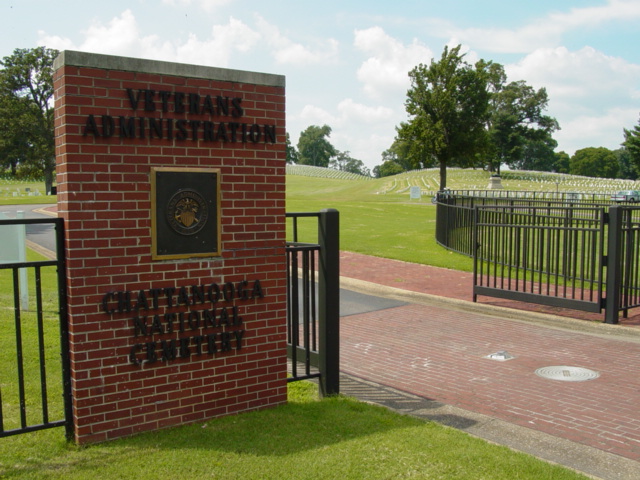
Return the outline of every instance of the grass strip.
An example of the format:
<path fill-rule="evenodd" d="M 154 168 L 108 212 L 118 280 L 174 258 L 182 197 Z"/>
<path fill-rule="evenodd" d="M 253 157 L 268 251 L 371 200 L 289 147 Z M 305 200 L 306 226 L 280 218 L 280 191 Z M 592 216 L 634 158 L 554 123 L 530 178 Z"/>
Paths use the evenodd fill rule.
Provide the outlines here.
<path fill-rule="evenodd" d="M 180 427 L 86 447 L 79 447 L 66 443 L 61 428 L 3 439 L 0 451 L 0 479 L 84 479 L 98 475 L 101 480 L 133 478 L 142 479 L 176 478 L 273 479 L 381 479 L 404 478 L 437 479 L 550 479 L 559 480 L 588 478 L 573 471 L 485 441 L 456 430 L 341 396 L 318 400 L 315 385 L 305 382 L 296 382 L 289 385 L 289 403 L 278 408 L 217 419 L 205 423 Z"/>

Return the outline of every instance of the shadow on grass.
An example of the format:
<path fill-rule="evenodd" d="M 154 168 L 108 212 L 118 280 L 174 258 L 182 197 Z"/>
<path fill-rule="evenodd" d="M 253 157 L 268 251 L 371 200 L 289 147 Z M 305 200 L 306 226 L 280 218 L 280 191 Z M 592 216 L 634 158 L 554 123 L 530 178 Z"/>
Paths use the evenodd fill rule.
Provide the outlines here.
<path fill-rule="evenodd" d="M 202 449 L 209 448 L 213 451 L 223 451 L 261 456 L 266 455 L 290 455 L 304 450 L 320 448 L 341 442 L 400 428 L 407 428 L 424 425 L 423 421 L 413 418 L 394 415 L 384 408 L 368 405 L 346 397 L 334 397 L 321 402 L 305 403 L 291 403 L 277 408 L 217 419 L 201 424 L 175 428 L 168 432 L 158 432 L 140 435 L 123 441 L 141 447 L 147 446 L 159 449 L 190 448 Z M 119 442 L 113 442 L 112 445 L 118 446 Z"/>

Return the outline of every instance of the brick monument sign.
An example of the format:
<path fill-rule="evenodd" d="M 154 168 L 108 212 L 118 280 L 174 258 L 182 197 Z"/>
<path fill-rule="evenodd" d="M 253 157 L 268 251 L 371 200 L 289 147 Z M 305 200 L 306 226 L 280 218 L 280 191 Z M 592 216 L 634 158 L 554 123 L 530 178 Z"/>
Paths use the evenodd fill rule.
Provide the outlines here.
<path fill-rule="evenodd" d="M 58 213 L 65 221 L 73 409 L 76 443 L 89 443 L 245 411 L 275 406 L 286 401 L 285 129 L 285 80 L 282 76 L 67 51 L 56 58 L 54 78 Z"/>

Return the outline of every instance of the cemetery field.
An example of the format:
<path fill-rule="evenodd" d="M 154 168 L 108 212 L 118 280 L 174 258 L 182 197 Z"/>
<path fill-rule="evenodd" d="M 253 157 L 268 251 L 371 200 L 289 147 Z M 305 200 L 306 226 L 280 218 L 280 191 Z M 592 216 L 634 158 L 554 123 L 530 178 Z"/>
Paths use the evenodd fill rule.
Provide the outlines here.
<path fill-rule="evenodd" d="M 5 204 L 49 204 L 56 203 L 56 195 L 46 195 L 44 182 L 11 180 L 3 179 L 0 182 L 0 205 Z"/>
<path fill-rule="evenodd" d="M 295 165 L 287 167 L 287 212 L 318 211 L 325 208 L 333 208 L 340 211 L 340 249 L 369 255 L 472 272 L 472 259 L 460 254 L 451 252 L 438 245 L 435 240 L 435 208 L 431 203 L 432 195 L 438 191 L 439 177 L 438 169 L 419 170 L 381 179 L 373 179 L 322 168 Z M 587 194 L 597 193 L 608 195 L 618 190 L 631 189 L 640 189 L 640 182 L 583 177 L 543 172 L 510 171 L 502 173 L 502 184 L 506 190 L 538 192 L 571 192 Z M 448 170 L 448 187 L 453 190 L 485 190 L 489 182 L 490 173 L 480 170 L 452 168 Z M 411 187 L 418 187 L 422 193 L 420 199 L 410 198 Z M 301 241 L 314 241 L 315 232 L 310 225 L 307 237 Z"/>
<path fill-rule="evenodd" d="M 394 177 L 390 179 L 336 178 L 319 176 L 324 172 L 334 173 L 325 169 L 307 168 L 318 177 L 299 174 L 287 174 L 287 212 L 315 212 L 328 208 L 340 211 L 340 249 L 369 255 L 467 271 L 472 271 L 472 260 L 462 255 L 451 252 L 439 246 L 435 240 L 435 207 L 431 202 L 431 197 L 426 195 L 417 200 L 410 200 L 408 189 L 399 189 L 395 192 L 383 193 L 392 185 L 407 182 Z M 301 219 L 299 223 L 300 241 L 316 242 L 316 219 Z M 290 222 L 288 222 L 290 240 Z"/>

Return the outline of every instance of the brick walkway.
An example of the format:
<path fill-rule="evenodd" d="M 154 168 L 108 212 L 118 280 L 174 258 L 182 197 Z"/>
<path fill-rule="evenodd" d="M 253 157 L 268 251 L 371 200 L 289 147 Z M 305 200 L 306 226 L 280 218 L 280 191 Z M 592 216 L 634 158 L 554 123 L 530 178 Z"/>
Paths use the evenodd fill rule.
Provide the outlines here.
<path fill-rule="evenodd" d="M 340 267 L 342 276 L 363 280 L 415 292 L 450 298 L 472 302 L 473 277 L 471 273 L 404 262 L 374 257 L 348 252 L 341 252 L 340 259 L 341 263 Z M 478 303 L 483 304 L 556 315 L 569 318 L 589 320 L 599 322 L 604 321 L 604 313 L 597 314 L 561 308 L 530 304 L 514 301 L 483 296 L 479 296 Z M 631 311 L 627 319 L 620 317 L 620 324 L 627 326 L 640 326 L 640 308 Z"/>
<path fill-rule="evenodd" d="M 599 325 L 603 317 L 571 311 L 545 312 L 585 319 L 590 331 L 572 330 L 507 319 L 494 314 L 483 313 L 483 306 L 473 310 L 442 307 L 423 302 L 374 312 L 343 317 L 341 321 L 341 369 L 349 374 L 430 399 L 543 432 L 640 462 L 640 337 L 634 327 Z M 341 276 L 416 292 L 471 301 L 471 274 L 381 259 L 345 252 L 341 256 Z M 600 373 L 599 378 L 581 382 L 550 380 L 536 375 L 536 369 L 550 366 L 583 367 Z M 546 311 L 539 307 L 483 298 L 480 303 L 529 310 Z M 485 357 L 499 351 L 506 351 L 516 358 L 506 361 L 496 361 Z M 629 336 L 615 336 L 607 334 L 617 327 L 629 332 Z M 639 325 L 636 317 L 622 321 L 628 325 Z"/>

